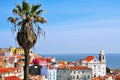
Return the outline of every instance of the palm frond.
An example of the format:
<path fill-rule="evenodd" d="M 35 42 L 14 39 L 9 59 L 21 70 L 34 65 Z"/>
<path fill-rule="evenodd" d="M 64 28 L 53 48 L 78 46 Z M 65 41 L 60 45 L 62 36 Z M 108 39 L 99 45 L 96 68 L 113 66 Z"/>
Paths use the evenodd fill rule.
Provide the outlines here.
<path fill-rule="evenodd" d="M 43 17 L 39 16 L 35 16 L 34 19 L 35 17 L 35 22 L 46 23 L 47 22 Z"/>
<path fill-rule="evenodd" d="M 8 20 L 9 21 L 14 24 L 18 21 L 18 18 L 9 17 Z"/>
<path fill-rule="evenodd" d="M 22 3 L 22 9 L 25 15 L 27 16 L 30 12 L 30 4 L 24 1 Z"/>
<path fill-rule="evenodd" d="M 20 12 L 22 13 L 23 12 L 21 7 L 18 3 L 16 6 L 16 7 L 19 11 Z"/>
<path fill-rule="evenodd" d="M 41 34 L 42 35 L 43 35 L 45 39 L 45 34 L 46 34 L 44 30 L 43 32 L 43 30 L 37 23 L 36 25 L 36 33 L 39 38 Z"/>
<path fill-rule="evenodd" d="M 14 8 L 12 12 L 17 15 L 23 18 L 23 13 L 21 12 L 16 8 Z"/>
<path fill-rule="evenodd" d="M 48 22 L 42 17 L 41 21 L 39 22 L 41 23 L 43 23 L 41 24 Z"/>
<path fill-rule="evenodd" d="M 35 4 L 37 5 L 32 5 L 31 12 L 29 13 L 34 14 L 35 14 L 36 11 L 40 8 L 41 4 Z"/>
<path fill-rule="evenodd" d="M 15 8 L 11 11 L 15 14 L 18 14 L 18 10 Z"/>
<path fill-rule="evenodd" d="M 36 15 L 39 15 L 43 12 L 45 11 L 43 10 L 38 10 L 36 13 Z"/>

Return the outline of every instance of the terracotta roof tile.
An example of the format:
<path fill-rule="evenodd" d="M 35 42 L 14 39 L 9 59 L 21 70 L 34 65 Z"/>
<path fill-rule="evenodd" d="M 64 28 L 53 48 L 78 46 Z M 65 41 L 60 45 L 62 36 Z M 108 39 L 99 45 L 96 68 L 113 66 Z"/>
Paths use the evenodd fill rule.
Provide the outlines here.
<path fill-rule="evenodd" d="M 88 62 L 94 59 L 94 56 L 89 56 L 84 59 L 84 60 Z"/>
<path fill-rule="evenodd" d="M 20 59 L 24 58 L 24 56 L 18 56 L 15 58 Z"/>
<path fill-rule="evenodd" d="M 71 67 L 67 67 L 71 70 L 90 70 L 92 69 L 85 66 L 69 66 Z"/>
<path fill-rule="evenodd" d="M 8 76 L 7 78 L 6 76 L 4 80 L 21 80 L 19 77 L 15 76 Z"/>
<path fill-rule="evenodd" d="M 20 69 L 18 68 L 0 68 L 0 73 L 3 73 L 14 72 L 14 71 Z"/>
<path fill-rule="evenodd" d="M 98 77 L 94 78 L 91 80 L 100 80 L 100 78 Z"/>
<path fill-rule="evenodd" d="M 66 65 L 61 65 L 56 68 L 60 69 L 66 68 Z"/>

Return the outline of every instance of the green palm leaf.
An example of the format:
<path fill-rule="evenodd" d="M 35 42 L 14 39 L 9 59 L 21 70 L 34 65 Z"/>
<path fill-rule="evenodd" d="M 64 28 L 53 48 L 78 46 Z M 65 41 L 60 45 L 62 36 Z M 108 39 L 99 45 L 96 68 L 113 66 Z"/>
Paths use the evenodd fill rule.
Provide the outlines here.
<path fill-rule="evenodd" d="M 22 9 L 25 15 L 28 16 L 30 12 L 30 4 L 24 1 L 22 3 Z"/>
<path fill-rule="evenodd" d="M 36 15 L 39 15 L 43 12 L 45 11 L 43 10 L 38 10 L 36 13 Z"/>
<path fill-rule="evenodd" d="M 21 7 L 18 3 L 16 6 L 16 7 L 19 11 L 20 12 L 22 13 L 23 12 Z"/>
<path fill-rule="evenodd" d="M 36 11 L 40 8 L 41 4 L 36 4 L 38 5 L 32 5 L 31 12 L 29 12 L 33 15 L 35 15 Z"/>

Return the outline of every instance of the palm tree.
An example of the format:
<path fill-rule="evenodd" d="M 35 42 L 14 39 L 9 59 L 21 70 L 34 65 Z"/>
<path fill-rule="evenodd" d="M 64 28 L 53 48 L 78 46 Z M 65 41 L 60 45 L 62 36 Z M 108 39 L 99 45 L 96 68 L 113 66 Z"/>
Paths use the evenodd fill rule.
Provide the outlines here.
<path fill-rule="evenodd" d="M 36 4 L 31 5 L 25 1 L 22 1 L 22 5 L 17 4 L 15 8 L 11 11 L 15 14 L 16 14 L 16 17 L 9 17 L 8 19 L 12 24 L 13 22 L 14 27 L 14 31 L 17 31 L 17 41 L 19 45 L 20 46 L 24 49 L 25 55 L 24 53 L 25 59 L 24 74 L 24 80 L 28 80 L 29 72 L 29 51 L 35 44 L 37 40 L 37 38 L 40 33 L 44 33 L 44 32 L 40 27 L 38 23 L 42 23 L 42 24 L 46 22 L 46 20 L 42 17 L 39 15 L 45 10 L 40 9 L 41 5 L 42 4 Z"/>

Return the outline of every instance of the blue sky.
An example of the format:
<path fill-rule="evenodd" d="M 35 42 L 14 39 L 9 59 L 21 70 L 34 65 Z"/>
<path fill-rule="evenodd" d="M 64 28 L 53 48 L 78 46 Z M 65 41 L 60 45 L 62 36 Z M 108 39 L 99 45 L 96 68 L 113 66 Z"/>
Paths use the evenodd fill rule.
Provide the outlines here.
<path fill-rule="evenodd" d="M 55 53 L 60 54 L 67 53 L 65 54 L 72 53 L 98 53 L 101 49 L 105 50 L 106 53 L 120 53 L 120 44 L 119 46 L 120 40 L 120 13 L 120 4 L 119 6 L 120 1 L 118 0 L 25 0 L 31 3 L 38 4 L 42 4 L 41 8 L 45 10 L 45 12 L 40 16 L 42 16 L 48 20 L 47 24 L 44 24 L 40 25 L 46 32 L 46 40 L 42 37 L 39 39 L 36 45 L 33 49 L 36 53 L 44 54 Z M 0 38 L 1 36 L 0 42 L 0 46 L 1 48 L 10 47 L 10 46 L 15 47 L 17 46 L 17 42 L 15 42 L 15 36 L 16 35 L 11 32 L 12 24 L 7 22 L 7 17 L 12 16 L 14 16 L 11 11 L 15 6 L 16 3 L 21 3 L 21 0 L 1 0 L 0 5 L 0 14 L 1 12 L 0 19 Z"/>

